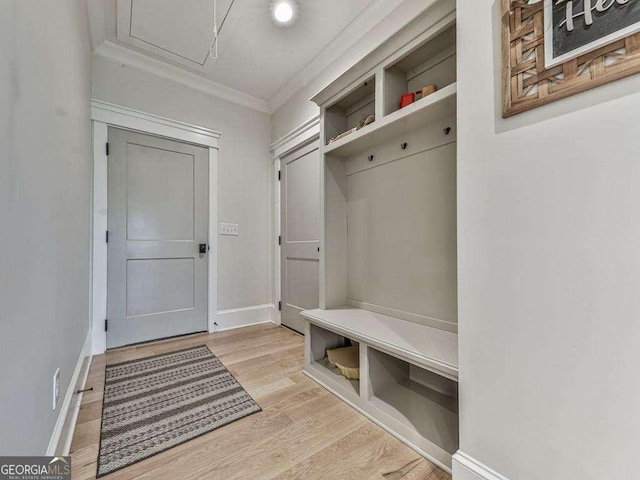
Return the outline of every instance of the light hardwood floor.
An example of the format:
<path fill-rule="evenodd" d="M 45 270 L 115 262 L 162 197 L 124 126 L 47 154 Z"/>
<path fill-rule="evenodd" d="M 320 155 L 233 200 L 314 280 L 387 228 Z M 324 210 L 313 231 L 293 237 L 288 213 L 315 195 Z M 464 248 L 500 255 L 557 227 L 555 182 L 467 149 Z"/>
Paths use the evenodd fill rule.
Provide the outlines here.
<path fill-rule="evenodd" d="M 73 480 L 95 479 L 99 442 L 105 365 L 198 345 L 206 344 L 261 406 L 264 411 L 245 418 L 155 456 L 104 477 L 109 480 L 140 478 L 144 479 L 281 480 L 287 479 L 412 480 L 449 480 L 450 476 L 429 462 L 302 374 L 303 362 L 303 338 L 284 328 L 266 324 L 214 334 L 201 334 L 153 344 L 119 349 L 94 357 L 87 382 L 94 390 L 84 395 L 71 450 Z"/>

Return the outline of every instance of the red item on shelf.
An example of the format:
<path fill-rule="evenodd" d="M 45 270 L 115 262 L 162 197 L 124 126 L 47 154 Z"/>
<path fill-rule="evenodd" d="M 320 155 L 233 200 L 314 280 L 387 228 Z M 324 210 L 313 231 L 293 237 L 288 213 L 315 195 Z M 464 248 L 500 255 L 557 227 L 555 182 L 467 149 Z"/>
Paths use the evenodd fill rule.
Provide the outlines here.
<path fill-rule="evenodd" d="M 401 101 L 400 108 L 403 108 L 415 102 L 415 93 L 414 94 L 413 92 L 402 95 Z"/>

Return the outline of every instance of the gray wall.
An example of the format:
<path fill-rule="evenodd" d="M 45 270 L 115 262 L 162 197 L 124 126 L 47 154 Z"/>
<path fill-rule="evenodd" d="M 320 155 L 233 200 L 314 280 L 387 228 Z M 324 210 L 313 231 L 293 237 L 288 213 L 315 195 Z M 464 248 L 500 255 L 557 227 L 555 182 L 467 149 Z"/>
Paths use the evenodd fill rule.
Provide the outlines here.
<path fill-rule="evenodd" d="M 513 480 L 637 478 L 640 467 L 640 384 L 637 379 L 640 362 L 640 152 L 640 75 L 504 120 L 500 113 L 500 2 L 493 0 L 458 1 L 458 68 L 459 289 L 461 450 Z"/>
<path fill-rule="evenodd" d="M 210 128 L 221 132 L 218 174 L 218 222 L 239 223 L 240 237 L 218 236 L 218 309 L 223 310 L 271 304 L 271 226 L 272 216 L 269 202 L 271 191 L 270 116 L 220 99 L 175 82 L 95 55 L 93 73 L 93 96 L 97 99 L 188 123 Z"/>
<path fill-rule="evenodd" d="M 0 455 L 45 454 L 67 387 L 89 327 L 89 274 L 91 145 L 89 108 L 91 65 L 86 0 L 3 0 L 0 4 L 0 245 L 0 364 Z M 61 370 L 61 395 L 57 411 L 52 410 L 52 377 L 58 366 Z"/>

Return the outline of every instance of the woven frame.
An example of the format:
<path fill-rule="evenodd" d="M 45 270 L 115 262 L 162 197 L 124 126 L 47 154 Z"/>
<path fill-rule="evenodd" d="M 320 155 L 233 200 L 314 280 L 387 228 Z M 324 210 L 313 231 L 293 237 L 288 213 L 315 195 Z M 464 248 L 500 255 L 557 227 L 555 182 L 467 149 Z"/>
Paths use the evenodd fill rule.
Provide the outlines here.
<path fill-rule="evenodd" d="M 617 80 L 640 72 L 640 33 L 634 34 L 550 68 L 545 69 L 544 36 L 544 5 L 542 0 L 502 0 L 503 98 L 503 117 L 508 117 Z"/>

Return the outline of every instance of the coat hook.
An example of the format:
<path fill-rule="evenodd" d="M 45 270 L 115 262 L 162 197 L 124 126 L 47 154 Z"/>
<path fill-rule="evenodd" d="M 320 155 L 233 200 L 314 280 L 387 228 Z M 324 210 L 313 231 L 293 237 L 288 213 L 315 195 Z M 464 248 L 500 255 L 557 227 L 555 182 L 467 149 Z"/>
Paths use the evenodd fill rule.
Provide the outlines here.
<path fill-rule="evenodd" d="M 405 150 L 407 148 L 408 144 L 405 142 L 406 143 L 402 143 L 401 146 L 402 150 Z"/>
<path fill-rule="evenodd" d="M 374 155 L 370 155 L 369 157 L 368 155 L 368 159 L 370 162 L 374 160 Z"/>
<path fill-rule="evenodd" d="M 451 127 L 447 127 L 443 129 L 445 130 L 444 131 L 445 135 L 448 135 L 451 131 Z"/>

